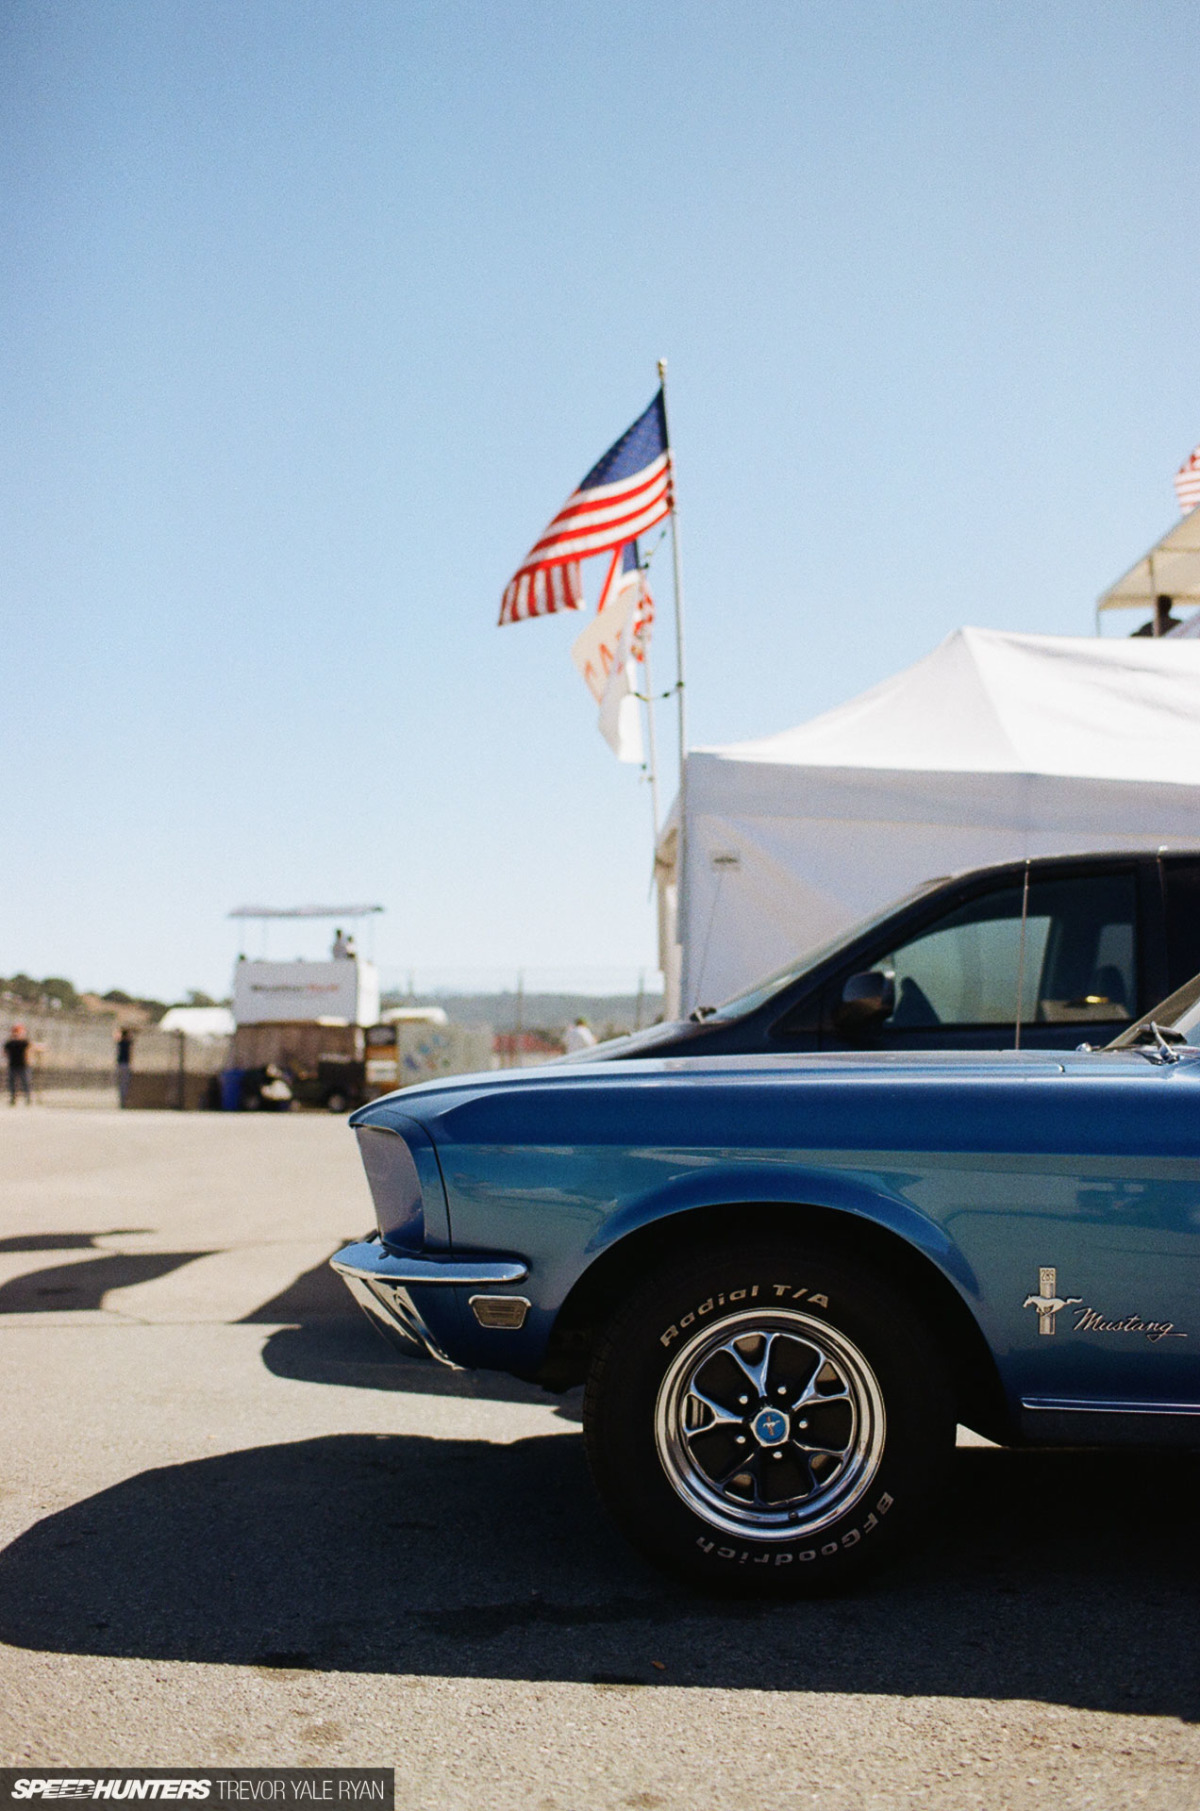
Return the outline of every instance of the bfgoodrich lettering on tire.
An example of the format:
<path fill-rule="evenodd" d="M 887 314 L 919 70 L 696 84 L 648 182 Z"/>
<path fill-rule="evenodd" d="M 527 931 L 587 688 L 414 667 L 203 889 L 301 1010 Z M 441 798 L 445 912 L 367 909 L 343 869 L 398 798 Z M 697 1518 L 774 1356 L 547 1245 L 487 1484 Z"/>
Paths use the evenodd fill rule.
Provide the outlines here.
<path fill-rule="evenodd" d="M 919 1534 L 932 1512 L 953 1450 L 954 1410 L 941 1355 L 908 1301 L 885 1278 L 835 1252 L 798 1241 L 774 1239 L 693 1253 L 662 1265 L 617 1312 L 599 1341 L 585 1396 L 584 1422 L 592 1473 L 609 1510 L 631 1540 L 655 1560 L 713 1587 L 789 1593 L 833 1589 L 891 1553 L 903 1538 Z"/>

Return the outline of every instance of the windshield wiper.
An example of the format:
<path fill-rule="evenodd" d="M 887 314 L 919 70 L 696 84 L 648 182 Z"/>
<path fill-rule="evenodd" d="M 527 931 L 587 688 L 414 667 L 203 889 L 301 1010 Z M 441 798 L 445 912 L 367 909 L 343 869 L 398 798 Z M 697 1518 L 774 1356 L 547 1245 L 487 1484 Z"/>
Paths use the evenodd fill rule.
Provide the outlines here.
<path fill-rule="evenodd" d="M 715 1006 L 710 1005 L 696 1006 L 689 1015 L 689 1021 L 698 1023 L 702 1022 L 710 1016 L 714 1016 L 717 1010 Z"/>

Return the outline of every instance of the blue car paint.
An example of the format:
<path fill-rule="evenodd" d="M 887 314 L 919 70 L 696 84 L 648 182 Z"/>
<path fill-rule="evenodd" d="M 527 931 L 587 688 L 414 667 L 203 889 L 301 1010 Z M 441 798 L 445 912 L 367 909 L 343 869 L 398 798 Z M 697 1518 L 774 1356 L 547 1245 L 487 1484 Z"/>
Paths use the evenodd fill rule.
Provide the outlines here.
<path fill-rule="evenodd" d="M 1157 1065 L 1139 1053 L 675 1058 L 468 1078 L 422 1085 L 359 1110 L 355 1125 L 418 1122 L 436 1153 L 452 1250 L 517 1254 L 528 1262 L 530 1314 L 519 1333 L 477 1327 L 460 1288 L 420 1288 L 418 1306 L 449 1355 L 466 1364 L 536 1373 L 563 1299 L 591 1263 L 639 1227 L 701 1207 L 727 1210 L 732 1233 L 746 1202 L 809 1205 L 876 1222 L 918 1250 L 956 1289 L 983 1333 L 1012 1406 L 1029 1397 L 1200 1403 L 1200 1059 Z M 1048 1339 L 1028 1301 L 1046 1264 L 1056 1268 L 1062 1296 L 1077 1298 Z M 1159 1334 L 1107 1330 L 1130 1316 L 1169 1330 Z M 1107 1327 L 1075 1334 L 1072 1319 L 1088 1308 Z"/>

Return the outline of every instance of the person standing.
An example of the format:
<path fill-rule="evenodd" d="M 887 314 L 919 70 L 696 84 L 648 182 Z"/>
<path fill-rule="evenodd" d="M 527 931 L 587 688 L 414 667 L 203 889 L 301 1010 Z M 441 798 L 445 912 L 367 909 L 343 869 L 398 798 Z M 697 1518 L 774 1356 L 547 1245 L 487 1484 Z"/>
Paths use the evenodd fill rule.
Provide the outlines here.
<path fill-rule="evenodd" d="M 123 1109 L 127 1106 L 129 1097 L 132 1066 L 133 1034 L 129 1027 L 123 1026 L 116 1031 L 116 1077 L 119 1107 Z"/>
<path fill-rule="evenodd" d="M 22 1093 L 27 1105 L 31 1104 L 28 1058 L 30 1047 L 24 1024 L 16 1023 L 11 1027 L 11 1035 L 3 1047 L 7 1063 L 10 1106 L 15 1106 L 18 1094 Z"/>
<path fill-rule="evenodd" d="M 565 1031 L 564 1046 L 567 1053 L 571 1054 L 595 1047 L 597 1040 L 585 1017 L 580 1017 Z"/>

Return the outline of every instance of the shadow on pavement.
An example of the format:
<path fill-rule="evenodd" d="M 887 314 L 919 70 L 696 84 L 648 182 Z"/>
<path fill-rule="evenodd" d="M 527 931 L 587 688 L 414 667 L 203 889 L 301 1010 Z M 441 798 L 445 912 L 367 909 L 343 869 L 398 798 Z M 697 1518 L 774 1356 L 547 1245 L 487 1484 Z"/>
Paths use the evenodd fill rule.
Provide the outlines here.
<path fill-rule="evenodd" d="M 284 1290 L 243 1318 L 243 1324 L 278 1325 L 295 1322 L 353 1321 L 366 1320 L 351 1298 L 344 1284 L 326 1260 L 297 1276 Z M 332 1250 L 352 1242 L 348 1237 Z"/>
<path fill-rule="evenodd" d="M 99 1310 L 107 1292 L 158 1279 L 209 1252 L 190 1251 L 129 1254 L 107 1253 L 84 1262 L 50 1267 L 29 1272 L 0 1286 L 0 1314 Z M 65 1249 L 61 1244 L 51 1249 Z"/>
<path fill-rule="evenodd" d="M 96 1240 L 104 1237 L 127 1236 L 146 1233 L 149 1229 L 116 1228 L 102 1233 L 43 1233 L 16 1235 L 0 1238 L 0 1253 L 31 1253 L 62 1250 L 97 1249 Z"/>
<path fill-rule="evenodd" d="M 375 1673 L 1036 1700 L 1102 1710 L 1197 1719 L 1200 1701 L 1194 1639 L 1197 1612 L 1198 1460 L 1190 1456 L 960 1450 L 956 1504 L 938 1542 L 852 1597 L 771 1607 L 698 1598 L 642 1564 L 609 1526 L 590 1489 L 579 1438 L 553 1434 L 506 1445 L 411 1437 L 347 1435 L 254 1449 L 144 1473 L 37 1524 L 0 1555 L 0 1640 L 44 1651 Z"/>

